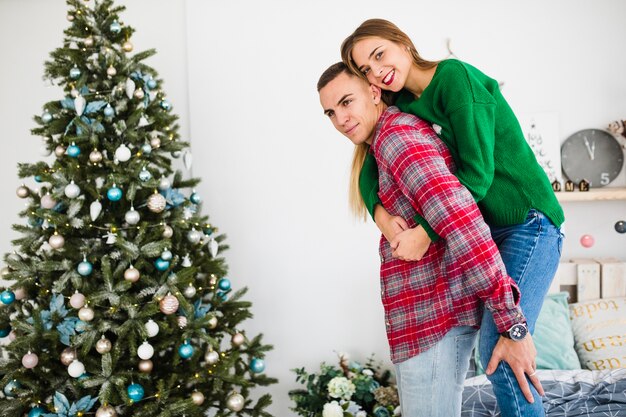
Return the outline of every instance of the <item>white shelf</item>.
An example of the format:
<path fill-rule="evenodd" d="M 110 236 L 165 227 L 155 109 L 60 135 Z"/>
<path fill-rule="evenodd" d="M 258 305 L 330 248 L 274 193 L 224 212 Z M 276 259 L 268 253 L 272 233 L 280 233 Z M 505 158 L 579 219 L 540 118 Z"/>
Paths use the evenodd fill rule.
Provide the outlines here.
<path fill-rule="evenodd" d="M 593 201 L 603 201 L 626 200 L 626 187 L 607 187 L 603 188 L 593 188 L 586 192 L 581 192 L 577 190 L 572 192 L 564 192 L 566 191 L 554 192 L 559 202 L 570 202 Z"/>

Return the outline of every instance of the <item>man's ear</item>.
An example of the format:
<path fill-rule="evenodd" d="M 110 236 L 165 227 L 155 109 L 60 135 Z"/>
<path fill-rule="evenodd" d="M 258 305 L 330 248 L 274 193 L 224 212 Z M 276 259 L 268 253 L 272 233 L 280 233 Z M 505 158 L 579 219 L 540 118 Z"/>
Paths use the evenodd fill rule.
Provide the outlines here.
<path fill-rule="evenodd" d="M 382 92 L 380 88 L 372 84 L 370 84 L 370 90 L 372 94 L 372 98 L 373 98 L 375 104 L 377 105 L 379 104 L 381 100 L 381 96 Z"/>

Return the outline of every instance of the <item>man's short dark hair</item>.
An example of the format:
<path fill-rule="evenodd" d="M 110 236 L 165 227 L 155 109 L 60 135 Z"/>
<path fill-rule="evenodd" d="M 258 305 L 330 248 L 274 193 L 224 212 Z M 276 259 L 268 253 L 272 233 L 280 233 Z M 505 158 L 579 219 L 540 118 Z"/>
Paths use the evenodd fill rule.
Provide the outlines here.
<path fill-rule="evenodd" d="M 347 66 L 342 62 L 337 62 L 324 71 L 319 80 L 317 84 L 317 90 L 318 92 L 339 75 L 343 73 L 350 75 L 352 74 Z"/>

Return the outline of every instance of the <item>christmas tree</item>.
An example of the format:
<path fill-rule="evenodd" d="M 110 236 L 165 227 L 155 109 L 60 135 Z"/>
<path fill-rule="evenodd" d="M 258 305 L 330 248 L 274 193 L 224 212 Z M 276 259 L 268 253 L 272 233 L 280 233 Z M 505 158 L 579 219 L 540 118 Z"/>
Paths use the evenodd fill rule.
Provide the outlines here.
<path fill-rule="evenodd" d="M 263 344 L 261 335 L 247 337 L 241 324 L 251 317 L 250 304 L 242 299 L 246 288 L 235 291 L 226 275 L 227 267 L 221 253 L 225 249 L 224 238 L 201 212 L 201 198 L 194 188 L 200 181 L 173 170 L 173 158 L 182 158 L 188 171 L 192 162 L 189 144 L 179 139 L 177 120 L 156 71 L 142 62 L 156 52 L 151 50 L 132 55 L 131 28 L 120 20 L 119 13 L 125 9 L 108 0 L 67 0 L 69 23 L 62 47 L 54 50 L 45 65 L 45 77 L 63 89 L 63 98 L 45 104 L 32 133 L 43 138 L 50 160 L 31 164 L 19 164 L 19 176 L 28 180 L 16 191 L 27 207 L 21 214 L 25 224 L 14 226 L 20 237 L 13 241 L 14 251 L 4 257 L 3 279 L 11 285 L 0 289 L 0 332 L 3 354 L 0 363 L 0 416 L 149 416 L 268 416 L 269 394 L 254 399 L 250 389 L 277 382 L 264 374 L 263 356 L 272 347 Z"/>

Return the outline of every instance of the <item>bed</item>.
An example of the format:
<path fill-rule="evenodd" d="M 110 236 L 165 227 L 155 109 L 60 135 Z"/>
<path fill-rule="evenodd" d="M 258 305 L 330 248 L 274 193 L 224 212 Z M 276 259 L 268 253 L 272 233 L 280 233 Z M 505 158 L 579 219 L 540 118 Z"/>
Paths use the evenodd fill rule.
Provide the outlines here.
<path fill-rule="evenodd" d="M 546 393 L 543 404 L 547 417 L 576 416 L 601 417 L 626 416 L 626 262 L 616 267 L 614 259 L 605 267 L 609 262 L 577 259 L 573 262 L 566 262 L 561 265 L 540 314 L 533 338 L 538 352 L 537 361 L 539 378 Z M 462 417 L 500 416 L 491 385 L 483 373 L 478 358 L 474 358 L 474 365 L 465 382 L 462 410 Z"/>

